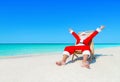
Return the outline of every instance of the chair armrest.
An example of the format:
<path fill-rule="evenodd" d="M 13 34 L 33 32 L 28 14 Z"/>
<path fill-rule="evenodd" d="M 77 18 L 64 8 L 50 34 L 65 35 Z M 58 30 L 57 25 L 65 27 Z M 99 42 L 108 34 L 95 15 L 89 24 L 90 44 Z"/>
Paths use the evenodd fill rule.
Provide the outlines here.
<path fill-rule="evenodd" d="M 94 45 L 93 40 L 90 45 L 91 53 L 92 56 L 94 53 Z"/>

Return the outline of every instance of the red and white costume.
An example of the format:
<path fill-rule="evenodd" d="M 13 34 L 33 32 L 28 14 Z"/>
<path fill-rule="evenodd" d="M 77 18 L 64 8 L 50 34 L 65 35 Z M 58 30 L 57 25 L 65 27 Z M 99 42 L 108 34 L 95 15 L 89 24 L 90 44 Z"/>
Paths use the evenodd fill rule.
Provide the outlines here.
<path fill-rule="evenodd" d="M 70 56 L 71 55 L 76 51 L 74 50 L 82 50 L 82 54 L 85 55 L 86 55 L 86 54 L 90 56 L 90 46 L 89 45 L 92 40 L 100 31 L 101 31 L 98 27 L 94 32 L 87 37 L 82 37 L 81 35 L 81 37 L 78 35 L 73 31 L 69 32 L 75 37 L 76 41 L 76 45 L 74 46 L 69 46 L 65 47 L 63 54 Z"/>

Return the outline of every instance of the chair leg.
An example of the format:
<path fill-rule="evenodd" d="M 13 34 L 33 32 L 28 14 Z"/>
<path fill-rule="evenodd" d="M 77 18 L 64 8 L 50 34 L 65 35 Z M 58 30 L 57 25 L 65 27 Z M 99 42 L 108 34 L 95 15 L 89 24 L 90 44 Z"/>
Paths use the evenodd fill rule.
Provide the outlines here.
<path fill-rule="evenodd" d="M 75 54 L 75 55 L 77 58 L 79 57 Z"/>
<path fill-rule="evenodd" d="M 74 56 L 76 56 L 77 59 L 79 57 L 75 54 L 73 54 L 72 58 L 72 62 L 74 60 Z"/>
<path fill-rule="evenodd" d="M 74 59 L 74 55 L 76 54 L 73 54 L 72 58 L 72 62 Z"/>

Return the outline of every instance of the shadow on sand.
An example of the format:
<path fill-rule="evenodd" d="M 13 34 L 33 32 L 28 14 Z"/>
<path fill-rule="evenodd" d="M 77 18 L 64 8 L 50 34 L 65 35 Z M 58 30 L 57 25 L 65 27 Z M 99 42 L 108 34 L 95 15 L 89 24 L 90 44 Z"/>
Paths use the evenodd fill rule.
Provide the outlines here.
<path fill-rule="evenodd" d="M 99 57 L 108 56 L 114 56 L 111 54 L 95 54 L 91 61 L 90 60 L 90 64 L 92 64 L 96 62 L 96 61 Z M 65 64 L 75 63 L 74 62 L 84 59 L 83 58 L 83 57 L 78 57 L 73 60 L 72 59 Z"/>

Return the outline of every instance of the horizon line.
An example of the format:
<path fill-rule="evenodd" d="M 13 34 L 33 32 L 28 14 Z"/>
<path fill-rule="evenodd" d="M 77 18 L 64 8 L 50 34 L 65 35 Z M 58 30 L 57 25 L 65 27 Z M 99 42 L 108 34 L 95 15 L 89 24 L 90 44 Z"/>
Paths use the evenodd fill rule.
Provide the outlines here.
<path fill-rule="evenodd" d="M 58 42 L 60 43 L 0 43 L 1 44 L 75 44 L 73 43 L 64 43 L 60 42 L 62 43 Z M 120 43 L 93 43 L 96 44 L 120 44 Z"/>

